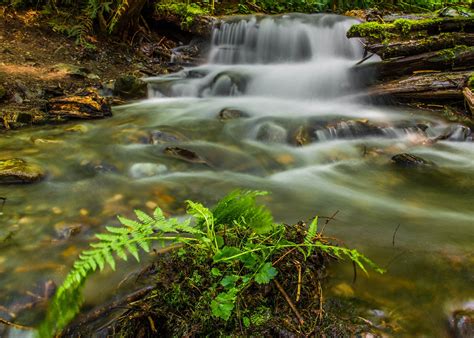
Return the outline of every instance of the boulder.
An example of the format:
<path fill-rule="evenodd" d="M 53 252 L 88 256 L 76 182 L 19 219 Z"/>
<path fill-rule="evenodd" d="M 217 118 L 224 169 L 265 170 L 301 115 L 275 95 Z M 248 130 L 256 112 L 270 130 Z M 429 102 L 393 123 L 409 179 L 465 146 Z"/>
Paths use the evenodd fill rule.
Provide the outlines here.
<path fill-rule="evenodd" d="M 147 84 L 143 81 L 137 77 L 133 75 L 126 75 L 119 78 L 115 81 L 113 92 L 114 95 L 119 96 L 125 99 L 139 99 L 147 97 Z"/>
<path fill-rule="evenodd" d="M 285 143 L 287 140 L 287 133 L 286 129 L 275 123 L 271 122 L 266 122 L 261 124 L 257 132 L 257 137 L 256 135 L 257 140 L 262 141 L 268 143 Z"/>
<path fill-rule="evenodd" d="M 27 162 L 21 159 L 12 158 L 14 159 L 10 159 L 0 160 L 0 184 L 11 184 L 28 183 L 32 183 L 40 181 L 45 175 L 42 169 L 38 166 Z"/>

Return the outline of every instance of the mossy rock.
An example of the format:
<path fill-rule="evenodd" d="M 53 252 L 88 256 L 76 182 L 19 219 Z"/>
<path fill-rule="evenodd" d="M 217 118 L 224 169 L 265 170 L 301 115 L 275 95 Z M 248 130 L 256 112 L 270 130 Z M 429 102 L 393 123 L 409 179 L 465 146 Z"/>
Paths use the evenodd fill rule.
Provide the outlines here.
<path fill-rule="evenodd" d="M 30 183 L 34 183 L 39 181 L 44 178 L 45 175 L 42 169 L 38 166 L 27 162 L 21 159 L 10 159 L 0 160 L 0 184 L 9 184 Z"/>
<path fill-rule="evenodd" d="M 145 82 L 133 75 L 126 75 L 117 79 L 115 82 L 113 91 L 114 95 L 119 96 L 126 99 L 135 99 L 146 98 L 147 94 L 147 85 Z"/>

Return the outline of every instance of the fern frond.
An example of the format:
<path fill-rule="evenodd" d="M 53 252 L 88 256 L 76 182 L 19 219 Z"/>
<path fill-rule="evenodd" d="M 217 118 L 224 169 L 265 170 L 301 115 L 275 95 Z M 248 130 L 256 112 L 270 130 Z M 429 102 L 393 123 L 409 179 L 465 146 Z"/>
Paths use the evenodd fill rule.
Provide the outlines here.
<path fill-rule="evenodd" d="M 269 209 L 262 205 L 257 205 L 255 197 L 267 195 L 267 192 L 259 191 L 245 191 L 237 190 L 224 197 L 212 210 L 216 225 L 217 224 L 225 224 L 230 226 L 236 222 L 247 225 L 250 228 L 257 233 L 262 234 L 272 231 L 274 226 L 274 219 Z"/>
<path fill-rule="evenodd" d="M 127 260 L 129 255 L 133 256 L 136 260 L 140 261 L 139 248 L 146 252 L 150 251 L 152 239 L 166 238 L 165 232 L 179 232 L 190 234 L 194 232 L 187 221 L 181 223 L 174 219 L 165 219 L 161 210 L 157 208 L 152 216 L 148 215 L 142 211 L 135 211 L 138 221 L 118 216 L 121 226 L 117 227 L 108 226 L 104 228 L 108 232 L 95 235 L 98 241 L 90 244 L 90 249 L 83 251 L 74 263 L 72 268 L 53 298 L 45 321 L 40 327 L 39 332 L 41 337 L 43 332 L 49 332 L 46 336 L 50 336 L 52 332 L 56 332 L 62 329 L 78 312 L 82 303 L 80 299 L 74 296 L 82 287 L 89 275 L 98 269 L 103 270 L 107 264 L 115 271 L 116 265 L 115 255 L 123 260 Z M 63 309 L 68 309 L 66 314 L 62 313 Z"/>
<path fill-rule="evenodd" d="M 310 224 L 306 235 L 304 239 L 304 243 L 309 245 L 309 244 L 313 243 L 318 231 L 318 217 L 315 217 L 311 223 Z M 308 246 L 308 250 L 306 254 L 306 258 L 312 254 L 314 247 L 312 246 Z"/>

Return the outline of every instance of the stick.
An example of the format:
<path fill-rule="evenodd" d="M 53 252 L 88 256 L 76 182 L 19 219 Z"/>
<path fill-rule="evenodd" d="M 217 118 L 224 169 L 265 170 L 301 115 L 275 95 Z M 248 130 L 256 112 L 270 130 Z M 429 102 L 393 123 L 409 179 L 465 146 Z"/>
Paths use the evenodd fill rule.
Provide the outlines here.
<path fill-rule="evenodd" d="M 18 324 L 13 323 L 6 320 L 2 318 L 0 318 L 0 323 L 4 324 L 5 325 L 13 327 L 20 330 L 35 330 L 31 327 L 29 327 Z"/>
<path fill-rule="evenodd" d="M 401 224 L 398 224 L 398 225 L 393 234 L 392 242 L 392 246 L 395 246 L 395 238 L 398 231 L 398 228 L 399 230 Z"/>
<path fill-rule="evenodd" d="M 274 282 L 276 286 L 285 299 L 288 304 L 294 313 L 298 320 L 301 326 L 302 325 L 304 324 L 304 321 L 301 315 L 292 301 L 286 292 L 281 285 L 277 280 L 274 280 Z"/>

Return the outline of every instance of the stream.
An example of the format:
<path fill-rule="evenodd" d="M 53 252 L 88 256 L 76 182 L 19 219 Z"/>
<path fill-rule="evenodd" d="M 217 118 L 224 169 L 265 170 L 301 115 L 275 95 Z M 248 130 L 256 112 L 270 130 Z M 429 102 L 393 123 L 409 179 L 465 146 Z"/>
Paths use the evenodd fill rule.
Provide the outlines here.
<path fill-rule="evenodd" d="M 354 65 L 364 57 L 360 42 L 346 39 L 345 33 L 356 20 L 334 15 L 296 15 L 235 19 L 221 24 L 214 31 L 207 63 L 171 75 L 149 78 L 149 99 L 114 108 L 114 117 L 105 120 L 11 131 L 0 137 L 1 157 L 21 157 L 39 165 L 49 174 L 39 184 L 0 186 L 0 196 L 7 198 L 0 221 L 0 317 L 9 318 L 8 311 L 17 313 L 24 324 L 35 324 L 44 308 L 29 311 L 28 305 L 45 292 L 45 285 L 50 279 L 60 283 L 77 255 L 106 224 L 117 224 L 116 214 L 131 216 L 134 208 L 150 212 L 158 205 L 169 214 L 182 215 L 187 198 L 211 204 L 235 188 L 266 190 L 271 193 L 263 199 L 279 221 L 294 222 L 316 216 L 331 216 L 338 210 L 336 218 L 325 227 L 325 234 L 342 239 L 347 246 L 356 248 L 389 271 L 383 275 L 359 273 L 355 285 L 351 263 L 333 264 L 327 294 L 338 293 L 342 286 L 346 294 L 369 302 L 399 330 L 409 335 L 444 336 L 448 313 L 474 298 L 474 146 L 469 131 L 422 111 L 373 104 L 365 94 L 364 85 L 373 74 L 353 71 Z M 126 274 L 108 272 L 90 282 L 86 292 L 89 305 L 106 301 Z M 435 164 L 412 168 L 396 166 L 390 159 L 401 152 L 413 154 Z"/>

